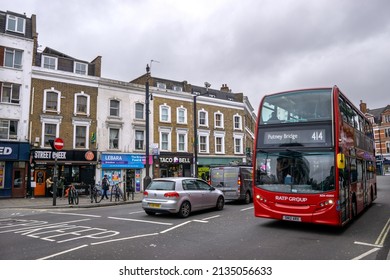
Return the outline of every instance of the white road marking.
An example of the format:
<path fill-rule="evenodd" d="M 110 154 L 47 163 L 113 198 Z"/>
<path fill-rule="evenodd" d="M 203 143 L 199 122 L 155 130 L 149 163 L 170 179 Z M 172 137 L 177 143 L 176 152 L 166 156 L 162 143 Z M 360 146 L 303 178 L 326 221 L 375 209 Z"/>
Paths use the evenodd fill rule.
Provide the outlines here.
<path fill-rule="evenodd" d="M 111 217 L 107 217 L 110 219 L 120 220 L 129 221 L 140 222 L 144 223 L 148 223 L 164 225 L 174 225 L 171 223 L 166 223 L 150 221 L 145 220 L 131 219 L 127 218 Z"/>
<path fill-rule="evenodd" d="M 158 233 L 150 233 L 152 234 L 148 234 L 133 236 L 127 237 L 116 239 L 109 240 L 97 242 L 91 243 L 91 245 L 97 245 L 101 244 L 114 242 L 126 240 L 139 238 L 151 236 L 158 235 Z"/>
<path fill-rule="evenodd" d="M 217 215 L 213 216 L 202 219 L 203 220 L 205 221 L 208 220 L 220 217 L 220 215 Z"/>
<path fill-rule="evenodd" d="M 204 223 L 208 223 L 208 221 L 204 220 L 191 220 L 194 222 Z"/>
<path fill-rule="evenodd" d="M 56 256 L 68 253 L 69 252 L 77 250 L 88 246 L 89 245 L 82 245 L 78 247 L 77 247 L 67 250 L 60 252 L 57 253 L 52 255 L 37 259 L 40 260 L 44 260 L 49 259 Z"/>
<path fill-rule="evenodd" d="M 381 248 L 384 246 L 380 245 L 372 244 L 368 243 L 355 241 L 354 244 L 361 245 L 363 245 L 373 247 Z"/>
<path fill-rule="evenodd" d="M 189 223 L 191 223 L 191 221 L 187 221 L 187 222 L 182 223 L 170 228 L 160 232 L 162 234 L 168 232 L 177 228 L 185 225 Z"/>
<path fill-rule="evenodd" d="M 143 209 L 142 211 L 137 211 L 128 213 L 131 215 L 133 214 L 144 213 Z"/>
<path fill-rule="evenodd" d="M 382 230 L 375 243 L 375 244 L 379 245 L 383 245 L 389 232 L 390 228 L 390 218 L 389 218 L 386 224 Z"/>
<path fill-rule="evenodd" d="M 60 212 L 47 212 L 51 214 L 66 215 L 81 216 L 92 217 L 94 217 L 98 218 L 103 217 L 99 215 L 83 214 L 76 213 Z"/>
<path fill-rule="evenodd" d="M 374 248 L 370 250 L 365 253 L 362 254 L 352 259 L 353 260 L 358 260 L 363 258 L 381 249 L 379 248 Z"/>
<path fill-rule="evenodd" d="M 251 207 L 246 208 L 239 210 L 242 211 L 252 210 L 254 207 L 253 206 Z"/>
<path fill-rule="evenodd" d="M 373 244 L 362 242 L 355 241 L 354 244 L 374 247 L 376 247 L 352 259 L 353 260 L 358 260 L 363 258 L 379 250 L 383 247 L 384 241 L 385 241 L 387 236 L 390 229 L 390 219 L 388 219 L 388 220 L 378 237 L 375 243 L 376 244 Z"/>

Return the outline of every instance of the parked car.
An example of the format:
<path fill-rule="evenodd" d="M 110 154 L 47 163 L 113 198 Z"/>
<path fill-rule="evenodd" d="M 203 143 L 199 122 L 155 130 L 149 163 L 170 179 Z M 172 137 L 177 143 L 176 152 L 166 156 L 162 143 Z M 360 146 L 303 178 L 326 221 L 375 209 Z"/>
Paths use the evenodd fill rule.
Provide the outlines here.
<path fill-rule="evenodd" d="M 225 201 L 223 193 L 219 190 L 211 186 L 205 181 L 200 179 L 189 177 L 169 177 L 155 179 L 149 184 L 144 192 L 144 196 L 142 202 L 142 207 L 148 215 L 154 215 L 157 213 L 175 213 L 180 217 L 185 218 L 189 216 L 191 212 L 210 208 L 214 208 L 217 210 L 223 210 Z"/>
<path fill-rule="evenodd" d="M 221 190 L 224 194 L 226 201 L 230 201 L 239 200 L 244 202 L 248 204 L 252 201 L 253 196 L 252 195 L 253 169 L 249 166 L 224 166 L 222 167 L 216 167 L 210 168 L 210 184 L 214 187 Z"/>

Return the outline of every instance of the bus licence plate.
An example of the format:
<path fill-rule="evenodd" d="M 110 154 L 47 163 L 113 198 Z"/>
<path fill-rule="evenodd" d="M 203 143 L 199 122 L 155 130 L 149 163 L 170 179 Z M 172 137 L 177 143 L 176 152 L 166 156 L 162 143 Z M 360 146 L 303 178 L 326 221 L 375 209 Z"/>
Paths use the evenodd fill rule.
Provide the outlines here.
<path fill-rule="evenodd" d="M 283 215 L 282 219 L 288 221 L 302 222 L 301 221 L 301 217 L 295 216 L 291 216 Z"/>
<path fill-rule="evenodd" d="M 149 205 L 148 203 L 149 207 L 154 208 L 160 208 L 161 206 L 161 204 L 157 203 L 149 203 Z"/>

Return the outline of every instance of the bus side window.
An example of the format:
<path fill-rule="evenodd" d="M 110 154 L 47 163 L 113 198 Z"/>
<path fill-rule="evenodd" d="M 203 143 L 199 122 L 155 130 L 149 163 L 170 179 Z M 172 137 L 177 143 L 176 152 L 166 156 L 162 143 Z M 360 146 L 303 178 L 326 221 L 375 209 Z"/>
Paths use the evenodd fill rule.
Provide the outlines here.
<path fill-rule="evenodd" d="M 357 170 L 356 159 L 351 158 L 353 159 L 350 160 L 351 166 L 350 164 L 351 183 L 356 182 L 358 178 Z"/>

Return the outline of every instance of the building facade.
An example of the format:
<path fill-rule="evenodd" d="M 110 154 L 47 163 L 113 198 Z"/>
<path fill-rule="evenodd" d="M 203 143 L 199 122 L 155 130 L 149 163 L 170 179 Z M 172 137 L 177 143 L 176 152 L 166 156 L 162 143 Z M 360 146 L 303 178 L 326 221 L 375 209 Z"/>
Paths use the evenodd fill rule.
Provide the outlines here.
<path fill-rule="evenodd" d="M 153 134 L 151 151 L 153 156 L 152 174 L 154 178 L 174 176 L 196 176 L 208 180 L 209 168 L 216 165 L 251 164 L 251 152 L 253 148 L 254 130 L 256 119 L 248 99 L 244 97 L 242 93 L 232 93 L 225 83 L 220 90 L 211 89 L 207 83 L 202 87 L 189 84 L 185 81 L 181 82 L 153 77 L 149 77 L 150 92 L 153 97 L 152 109 L 154 113 L 153 122 Z M 132 83 L 145 84 L 147 75 L 135 79 Z"/>
<path fill-rule="evenodd" d="M 31 83 L 31 70 L 35 47 L 34 45 L 36 36 L 36 18 L 34 14 L 30 18 L 23 15 L 7 11 L 7 12 L 0 11 L 0 112 L 0 197 L 24 197 L 26 194 L 26 184 L 28 176 L 30 155 L 29 153 L 30 147 L 28 139 L 29 110 Z"/>
<path fill-rule="evenodd" d="M 0 12 L 0 84 L 1 88 L 0 111 L 0 197 L 24 197 L 29 194 L 40 196 L 48 195 L 45 184 L 46 178 L 53 177 L 55 182 L 61 178 L 65 181 L 65 185 L 73 184 L 83 192 L 89 192 L 85 187 L 99 182 L 104 175 L 108 175 L 112 184 L 121 182 L 137 191 L 143 191 L 146 177 L 150 174 L 152 178 L 172 176 L 196 176 L 207 179 L 210 166 L 251 163 L 256 118 L 248 98 L 241 93 L 233 93 L 225 83 L 219 90 L 211 88 L 207 82 L 204 87 L 181 82 L 144 75 L 131 82 L 118 81 L 101 77 L 101 56 L 87 62 L 48 47 L 38 53 L 38 35 L 36 31 L 36 18 L 10 12 Z M 61 150 L 53 149 L 53 142 L 57 139 L 62 139 L 64 144 Z M 146 100 L 146 81 L 149 81 L 150 100 Z"/>
<path fill-rule="evenodd" d="M 145 175 L 145 131 L 146 127 L 145 120 L 145 87 L 131 83 L 101 78 L 99 84 L 99 90 L 97 108 L 98 113 L 97 122 L 98 126 L 97 128 L 98 154 L 99 162 L 96 179 L 100 182 L 104 175 L 107 175 L 111 185 L 122 181 L 121 188 L 129 187 L 138 192 L 143 189 L 143 178 Z M 153 112 L 149 113 L 153 116 Z"/>
<path fill-rule="evenodd" d="M 376 165 L 377 174 L 382 175 L 390 175 L 390 104 L 385 107 L 374 109 L 368 109 L 366 103 L 361 101 L 360 106 L 360 110 L 369 118 L 373 125 L 375 143 Z"/>
<path fill-rule="evenodd" d="M 97 161 L 97 143 L 96 139 L 97 127 L 97 101 L 101 60 L 99 56 L 91 62 L 79 60 L 49 48 L 45 48 L 43 52 L 37 53 L 32 73 L 31 104 L 30 108 L 29 125 L 30 129 L 29 140 L 32 146 L 31 150 L 32 166 L 32 176 L 34 195 L 39 196 L 48 195 L 45 184 L 47 178 L 52 177 L 55 181 L 60 178 L 64 179 L 66 185 L 73 184 L 80 186 L 81 192 L 88 192 L 87 188 L 83 186 L 95 183 L 95 176 Z M 57 138 L 61 138 L 65 144 L 60 151 L 53 150 L 50 142 Z M 57 166 L 58 174 L 54 173 Z"/>

